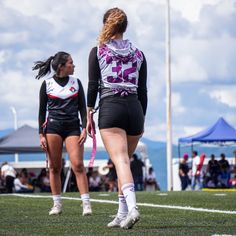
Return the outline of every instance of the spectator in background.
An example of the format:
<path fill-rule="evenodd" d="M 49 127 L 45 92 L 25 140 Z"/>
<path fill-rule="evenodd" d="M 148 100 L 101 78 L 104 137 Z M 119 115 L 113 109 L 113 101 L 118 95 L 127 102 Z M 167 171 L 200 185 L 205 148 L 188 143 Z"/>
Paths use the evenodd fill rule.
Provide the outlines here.
<path fill-rule="evenodd" d="M 160 188 L 157 182 L 155 173 L 153 168 L 151 166 L 148 171 L 148 173 L 145 179 L 145 190 L 149 192 L 157 190 L 160 190 Z"/>
<path fill-rule="evenodd" d="M 17 174 L 15 179 L 14 180 L 14 188 L 16 193 L 33 193 L 34 191 L 34 190 L 33 186 L 28 183 L 25 183 L 26 180 L 24 175 L 26 174 L 23 172 L 19 173 L 21 174 Z"/>
<path fill-rule="evenodd" d="M 220 157 L 222 158 L 219 160 L 220 170 L 220 179 L 219 177 L 221 186 L 222 187 L 224 188 L 229 186 L 230 172 L 230 167 L 229 163 L 225 158 L 225 154 L 223 153 L 221 153 Z"/>
<path fill-rule="evenodd" d="M 187 162 L 188 160 L 188 155 L 186 152 L 183 156 L 183 158 L 179 165 L 179 175 L 181 182 L 181 190 L 185 190 L 188 186 L 190 182 L 189 176 L 188 175 L 189 171 L 189 167 Z"/>
<path fill-rule="evenodd" d="M 222 172 L 226 171 L 227 173 L 229 171 L 230 167 L 228 160 L 226 160 L 224 152 L 223 154 L 222 152 L 220 156 L 221 158 L 219 161 L 219 163 L 221 171 Z"/>
<path fill-rule="evenodd" d="M 108 191 L 110 192 L 117 191 L 117 175 L 115 167 L 111 159 L 109 158 L 107 165 L 107 166 L 109 169 L 109 173 L 107 174 L 108 182 Z"/>
<path fill-rule="evenodd" d="M 97 192 L 100 191 L 101 183 L 101 179 L 99 175 L 98 176 L 98 171 L 93 171 L 91 176 L 89 178 L 89 191 L 93 191 Z"/>
<path fill-rule="evenodd" d="M 233 178 L 236 178 L 236 149 L 233 153 L 234 157 L 234 164 L 232 165 L 231 172 L 233 174 Z"/>
<path fill-rule="evenodd" d="M 132 174 L 134 181 L 135 190 L 138 191 L 143 191 L 144 187 L 143 178 L 143 167 L 145 166 L 143 162 L 138 158 L 137 154 L 133 154 L 132 156 L 132 160 L 130 164 L 130 166 Z"/>
<path fill-rule="evenodd" d="M 214 184 L 210 186 L 217 187 L 218 183 L 218 177 L 220 173 L 220 166 L 217 160 L 215 160 L 215 155 L 213 154 L 212 153 L 211 158 L 208 163 L 206 171 L 207 172 L 207 176 L 210 177 L 207 182 L 211 181 L 211 183 Z M 207 186 L 209 185 L 206 182 Z"/>
<path fill-rule="evenodd" d="M 202 167 L 205 156 L 205 154 L 204 153 L 201 159 L 199 156 L 197 151 L 193 151 L 192 154 L 193 159 L 192 164 L 192 171 L 191 186 L 192 190 L 195 190 L 196 185 L 198 190 L 202 188 L 202 171 Z"/>
<path fill-rule="evenodd" d="M 41 191 L 42 192 L 49 192 L 51 191 L 50 186 L 48 183 L 49 181 L 49 172 L 45 169 L 47 168 L 43 168 L 40 173 L 37 179 L 37 184 Z"/>
<path fill-rule="evenodd" d="M 1 171 L 1 177 L 2 177 L 5 184 L 6 192 L 8 193 L 12 193 L 13 191 L 14 184 L 14 180 L 16 177 L 16 172 L 14 168 L 7 162 L 5 162 L 2 164 Z"/>

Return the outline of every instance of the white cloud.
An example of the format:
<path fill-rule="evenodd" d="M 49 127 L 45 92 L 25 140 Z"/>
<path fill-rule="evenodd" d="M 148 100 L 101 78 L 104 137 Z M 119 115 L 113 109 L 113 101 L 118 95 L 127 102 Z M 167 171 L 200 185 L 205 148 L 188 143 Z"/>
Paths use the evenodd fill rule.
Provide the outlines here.
<path fill-rule="evenodd" d="M 235 94 L 236 89 L 236 85 L 231 85 L 229 86 L 220 86 L 217 88 L 212 88 L 212 90 L 210 91 L 206 91 L 204 92 L 213 99 L 216 99 L 217 101 L 226 105 L 229 107 L 234 108 L 236 107 L 236 92 Z"/>
<path fill-rule="evenodd" d="M 189 55 L 179 55 L 179 56 L 175 58 L 175 60 L 172 64 L 172 74 L 173 80 L 172 80 L 174 83 L 179 82 L 186 82 L 203 81 L 208 79 L 207 73 L 205 70 L 198 62 L 193 56 Z"/>
<path fill-rule="evenodd" d="M 9 45 L 17 43 L 21 43 L 27 41 L 29 37 L 28 32 L 7 32 L 3 33 L 0 33 L 1 43 L 3 45 Z"/>
<path fill-rule="evenodd" d="M 219 1 L 219 4 L 216 5 L 216 13 L 224 17 L 225 16 L 227 17 L 228 15 L 233 13 L 235 12 L 236 2 L 231 0 L 222 0 L 224 1 Z"/>
<path fill-rule="evenodd" d="M 208 127 L 198 126 L 184 126 L 183 130 L 184 132 L 181 137 L 190 136 L 194 135 L 199 132 L 200 132 Z"/>
<path fill-rule="evenodd" d="M 172 110 L 174 115 L 177 116 L 181 115 L 182 114 L 186 111 L 185 107 L 182 105 L 181 96 L 181 94 L 177 93 L 172 93 Z"/>

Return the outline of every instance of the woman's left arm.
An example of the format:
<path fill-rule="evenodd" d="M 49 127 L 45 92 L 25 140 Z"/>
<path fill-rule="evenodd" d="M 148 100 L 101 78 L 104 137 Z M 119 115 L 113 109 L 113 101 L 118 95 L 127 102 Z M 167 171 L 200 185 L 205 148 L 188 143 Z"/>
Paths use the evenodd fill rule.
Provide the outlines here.
<path fill-rule="evenodd" d="M 138 95 L 138 99 L 140 100 L 142 107 L 144 116 L 146 115 L 147 105 L 147 72 L 147 64 L 146 59 L 143 53 L 142 52 L 143 56 L 143 60 L 142 64 L 140 68 L 139 74 L 138 87 L 137 91 Z"/>

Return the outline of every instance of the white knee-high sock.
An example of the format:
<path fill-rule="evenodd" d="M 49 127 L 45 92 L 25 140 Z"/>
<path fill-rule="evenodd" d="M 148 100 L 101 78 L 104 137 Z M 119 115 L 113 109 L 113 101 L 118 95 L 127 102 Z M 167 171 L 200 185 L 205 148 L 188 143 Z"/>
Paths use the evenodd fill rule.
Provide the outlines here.
<path fill-rule="evenodd" d="M 120 195 L 118 196 L 119 202 L 118 212 L 117 214 L 119 218 L 124 218 L 128 213 L 128 208 L 124 195 Z"/>
<path fill-rule="evenodd" d="M 134 185 L 133 183 L 127 183 L 129 184 L 124 184 L 121 188 L 122 191 L 128 207 L 128 211 L 130 212 L 135 206 L 136 208 L 136 198 L 135 194 Z"/>
<path fill-rule="evenodd" d="M 52 196 L 54 204 L 54 205 L 59 204 L 61 204 L 61 195 L 54 195 Z"/>

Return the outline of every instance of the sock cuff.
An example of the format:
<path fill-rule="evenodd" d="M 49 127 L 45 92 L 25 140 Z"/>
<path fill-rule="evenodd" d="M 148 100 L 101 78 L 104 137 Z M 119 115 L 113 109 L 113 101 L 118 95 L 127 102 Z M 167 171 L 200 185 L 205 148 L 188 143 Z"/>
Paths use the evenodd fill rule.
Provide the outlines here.
<path fill-rule="evenodd" d="M 52 197 L 54 201 L 57 200 L 61 200 L 61 195 L 52 195 Z"/>
<path fill-rule="evenodd" d="M 85 194 L 81 194 L 81 200 L 84 201 L 88 201 L 90 198 L 89 194 L 87 193 Z"/>
<path fill-rule="evenodd" d="M 122 193 L 125 189 L 129 188 L 133 188 L 134 190 L 134 183 L 129 183 L 122 185 L 121 189 L 122 191 Z"/>

